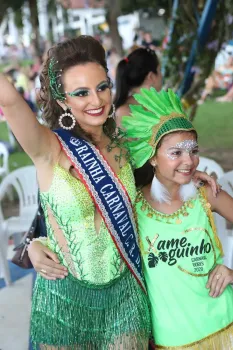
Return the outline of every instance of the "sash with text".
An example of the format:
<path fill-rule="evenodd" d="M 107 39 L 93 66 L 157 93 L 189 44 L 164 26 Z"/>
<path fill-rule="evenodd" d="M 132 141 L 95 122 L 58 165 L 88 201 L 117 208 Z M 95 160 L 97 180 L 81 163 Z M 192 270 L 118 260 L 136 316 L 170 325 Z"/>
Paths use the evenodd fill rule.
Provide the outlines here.
<path fill-rule="evenodd" d="M 120 254 L 127 265 L 140 285 L 145 291 L 145 287 L 142 272 L 142 265 L 138 241 L 137 231 L 131 202 L 126 190 L 107 162 L 96 147 L 90 143 L 79 137 L 75 137 L 68 131 L 61 129 L 54 131 L 64 151 L 72 163 L 79 177 L 84 184 L 95 204 L 106 225 L 111 236 Z"/>

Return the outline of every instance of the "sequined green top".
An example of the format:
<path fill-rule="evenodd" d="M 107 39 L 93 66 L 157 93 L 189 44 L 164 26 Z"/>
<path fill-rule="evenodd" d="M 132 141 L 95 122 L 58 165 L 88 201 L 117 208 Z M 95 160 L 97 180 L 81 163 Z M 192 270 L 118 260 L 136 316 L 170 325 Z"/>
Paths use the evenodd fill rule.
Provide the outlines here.
<path fill-rule="evenodd" d="M 49 191 L 45 192 L 41 192 L 41 201 L 45 214 L 48 237 L 48 247 L 53 251 L 57 253 L 60 260 L 73 276 L 83 282 L 95 285 L 102 285 L 107 284 L 120 276 L 124 271 L 126 267 L 118 252 L 103 220 L 101 222 L 99 231 L 97 234 L 94 222 L 95 206 L 88 192 L 82 182 L 76 179 L 68 172 L 57 164 L 54 168 L 54 177 Z M 128 163 L 122 167 L 118 176 L 124 186 L 127 190 L 133 204 L 136 197 L 135 181 L 131 167 Z"/>

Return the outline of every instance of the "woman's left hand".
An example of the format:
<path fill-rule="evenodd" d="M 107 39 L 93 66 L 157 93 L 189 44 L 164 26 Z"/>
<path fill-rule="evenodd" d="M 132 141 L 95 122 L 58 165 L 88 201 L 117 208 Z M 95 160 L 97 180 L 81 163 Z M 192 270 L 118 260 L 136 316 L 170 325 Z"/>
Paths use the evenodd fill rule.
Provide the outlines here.
<path fill-rule="evenodd" d="M 206 288 L 210 289 L 209 294 L 210 296 L 214 298 L 220 296 L 223 292 L 225 290 L 226 286 L 233 283 L 233 270 L 232 270 L 227 267 L 223 265 L 218 265 L 210 272 L 208 281 L 206 285 Z"/>
<path fill-rule="evenodd" d="M 214 197 L 218 196 L 217 195 L 221 190 L 221 186 L 219 185 L 214 177 L 212 177 L 209 175 L 207 173 L 196 170 L 193 176 L 193 179 L 194 183 L 198 186 L 198 182 L 200 182 L 200 180 L 208 183 L 211 187 L 213 194 Z"/>

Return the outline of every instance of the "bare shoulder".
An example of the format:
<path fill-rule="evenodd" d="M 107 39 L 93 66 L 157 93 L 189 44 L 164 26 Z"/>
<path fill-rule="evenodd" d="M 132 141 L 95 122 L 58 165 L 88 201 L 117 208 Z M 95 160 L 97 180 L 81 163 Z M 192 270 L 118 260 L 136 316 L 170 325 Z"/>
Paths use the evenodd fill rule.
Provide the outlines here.
<path fill-rule="evenodd" d="M 129 104 L 125 104 L 121 106 L 116 110 L 116 123 L 118 127 L 119 127 L 123 126 L 121 125 L 122 119 L 123 116 L 127 116 L 130 115 L 130 109 L 128 105 Z"/>
<path fill-rule="evenodd" d="M 126 116 L 130 114 L 130 109 L 128 104 L 125 104 L 121 106 L 117 109 L 116 114 L 118 118 L 118 116 L 121 117 Z"/>

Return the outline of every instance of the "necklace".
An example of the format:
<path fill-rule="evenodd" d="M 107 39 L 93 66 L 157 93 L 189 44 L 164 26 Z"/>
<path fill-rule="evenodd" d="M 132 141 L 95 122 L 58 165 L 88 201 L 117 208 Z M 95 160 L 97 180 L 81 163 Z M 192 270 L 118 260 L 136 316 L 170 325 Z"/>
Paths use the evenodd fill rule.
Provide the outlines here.
<path fill-rule="evenodd" d="M 192 209 L 194 207 L 193 198 L 188 200 L 184 202 L 180 209 L 171 214 L 166 214 L 159 212 L 155 209 L 151 207 L 151 206 L 144 197 L 144 196 L 141 190 L 139 190 L 138 193 L 136 200 L 136 203 L 141 203 L 141 209 L 142 211 L 146 211 L 147 215 L 147 217 L 156 219 L 158 221 L 163 221 L 163 220 L 168 224 L 173 224 L 171 223 L 180 224 L 182 223 L 182 216 L 186 217 L 190 215 L 189 214 L 188 209 Z"/>
<path fill-rule="evenodd" d="M 127 162 L 130 158 L 130 155 L 128 150 L 123 146 L 124 142 L 125 134 L 122 130 L 118 128 L 116 133 L 114 133 L 109 144 L 106 147 L 107 152 L 109 152 L 110 153 L 113 149 L 118 148 L 119 150 L 119 154 L 115 154 L 114 158 L 116 162 L 120 163 L 119 164 L 119 168 L 121 169 L 123 165 L 122 164 L 122 159 L 126 160 Z"/>

